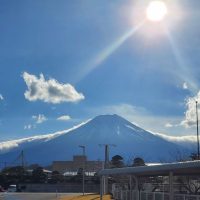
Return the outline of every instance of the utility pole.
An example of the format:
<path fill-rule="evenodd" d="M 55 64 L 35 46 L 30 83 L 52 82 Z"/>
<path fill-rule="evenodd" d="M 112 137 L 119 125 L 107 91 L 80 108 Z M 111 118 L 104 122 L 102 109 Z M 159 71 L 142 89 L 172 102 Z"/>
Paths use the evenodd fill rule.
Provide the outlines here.
<path fill-rule="evenodd" d="M 200 158 L 199 145 L 199 135 L 198 122 L 198 101 L 196 101 L 196 118 L 197 132 L 197 159 L 199 159 Z"/>
<path fill-rule="evenodd" d="M 23 168 L 25 164 L 24 159 L 24 151 L 22 149 L 21 154 L 21 164 Z"/>
<path fill-rule="evenodd" d="M 82 177 L 82 192 L 84 196 L 85 193 L 85 160 L 84 161 L 83 159 L 83 164 Z M 85 159 L 85 150 L 85 146 L 81 145 L 78 146 L 81 148 L 82 148 L 83 154 L 82 152 L 83 158 L 84 159 Z"/>
<path fill-rule="evenodd" d="M 109 145 L 107 144 L 105 144 L 105 156 L 104 169 L 109 168 Z"/>
<path fill-rule="evenodd" d="M 104 169 L 110 168 L 109 167 L 109 147 L 111 146 L 116 147 L 116 145 L 112 144 L 99 144 L 99 146 L 104 146 L 105 148 L 105 154 Z M 106 175 L 103 180 L 103 184 L 102 182 L 103 186 L 101 187 L 103 187 L 103 191 L 102 194 L 107 194 L 108 192 L 108 178 Z"/>
<path fill-rule="evenodd" d="M 115 147 L 117 146 L 113 144 L 99 144 L 100 147 L 104 146 L 105 148 L 105 152 L 103 153 L 105 153 L 104 168 L 104 169 L 109 168 L 109 148 L 110 146 Z"/>

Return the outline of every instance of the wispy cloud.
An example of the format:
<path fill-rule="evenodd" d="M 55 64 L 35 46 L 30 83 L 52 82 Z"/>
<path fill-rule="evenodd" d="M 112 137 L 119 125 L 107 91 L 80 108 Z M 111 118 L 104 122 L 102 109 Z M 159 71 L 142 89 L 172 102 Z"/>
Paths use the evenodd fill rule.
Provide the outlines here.
<path fill-rule="evenodd" d="M 33 114 L 32 119 L 36 120 L 36 123 L 39 124 L 45 122 L 43 121 L 47 121 L 47 118 L 42 114 L 37 115 L 39 116 L 34 115 Z"/>
<path fill-rule="evenodd" d="M 58 117 L 57 120 L 62 121 L 67 121 L 71 119 L 72 118 L 68 115 L 65 115 Z"/>
<path fill-rule="evenodd" d="M 0 100 L 4 100 L 4 98 L 2 94 L 0 94 Z"/>
<path fill-rule="evenodd" d="M 183 89 L 187 90 L 188 88 L 188 84 L 185 82 L 184 81 L 182 88 L 183 86 Z"/>
<path fill-rule="evenodd" d="M 166 123 L 165 126 L 166 128 L 170 128 L 174 126 L 170 123 Z"/>
<path fill-rule="evenodd" d="M 54 133 L 42 135 L 35 136 L 21 139 L 14 140 L 2 142 L 0 144 L 0 153 L 4 153 L 9 151 L 10 150 L 14 148 L 16 148 L 20 145 L 24 143 L 36 141 L 40 141 L 40 140 L 44 141 L 48 141 L 61 135 L 69 133 L 69 132 L 78 128 L 89 122 L 91 120 L 87 120 L 87 121 L 75 126 L 71 128 L 66 130 L 60 131 Z"/>
<path fill-rule="evenodd" d="M 70 84 L 63 84 L 54 79 L 45 80 L 44 75 L 42 74 L 41 73 L 39 79 L 37 76 L 24 72 L 22 76 L 28 88 L 28 90 L 26 90 L 24 94 L 26 99 L 30 101 L 34 101 L 39 100 L 50 103 L 56 104 L 64 102 L 77 102 L 84 99 L 85 98 L 83 94 L 82 93 L 78 93 L 74 87 Z"/>
<path fill-rule="evenodd" d="M 24 130 L 30 130 L 36 127 L 34 126 L 36 125 L 29 124 L 24 126 Z"/>

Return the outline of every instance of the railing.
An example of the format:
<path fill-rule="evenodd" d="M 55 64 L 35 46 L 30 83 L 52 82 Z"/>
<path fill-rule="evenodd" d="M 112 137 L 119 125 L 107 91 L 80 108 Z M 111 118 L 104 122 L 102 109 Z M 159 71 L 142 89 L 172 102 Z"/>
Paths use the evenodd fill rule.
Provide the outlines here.
<path fill-rule="evenodd" d="M 130 200 L 130 198 L 134 200 L 136 200 L 138 196 L 138 191 L 134 190 L 130 191 L 131 190 L 115 190 L 114 194 L 113 195 L 114 199 L 117 200 Z"/>
<path fill-rule="evenodd" d="M 200 195 L 196 195 L 182 194 L 174 194 L 174 200 L 200 200 Z"/>
<path fill-rule="evenodd" d="M 152 192 L 140 191 L 140 192 L 136 190 L 131 190 L 133 191 L 127 190 L 116 190 L 113 192 L 113 196 L 115 200 L 169 200 L 170 198 L 170 194 L 165 192 Z M 200 200 L 200 195 L 181 194 L 180 194 L 174 193 L 174 200 Z"/>
<path fill-rule="evenodd" d="M 140 194 L 140 198 L 138 199 L 143 200 L 169 200 L 169 193 L 159 192 L 147 192 L 141 191 Z"/>

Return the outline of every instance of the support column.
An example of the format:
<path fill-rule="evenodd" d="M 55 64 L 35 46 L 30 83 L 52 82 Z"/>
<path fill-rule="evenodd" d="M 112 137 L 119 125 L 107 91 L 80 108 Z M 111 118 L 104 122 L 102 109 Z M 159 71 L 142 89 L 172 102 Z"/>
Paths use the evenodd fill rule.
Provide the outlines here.
<path fill-rule="evenodd" d="M 104 199 L 103 198 L 104 185 L 103 182 L 103 176 L 101 176 L 100 179 L 100 200 Z"/>
<path fill-rule="evenodd" d="M 173 200 L 174 199 L 174 195 L 173 184 L 173 172 L 170 172 L 169 175 L 169 200 Z"/>
<path fill-rule="evenodd" d="M 104 194 L 108 194 L 108 176 L 104 176 L 104 180 L 103 178 L 104 182 L 103 180 L 104 184 Z"/>
<path fill-rule="evenodd" d="M 140 194 L 139 193 L 139 189 L 138 178 L 135 176 L 133 176 L 133 178 L 135 182 L 135 188 L 134 189 L 136 193 L 136 199 L 133 200 L 139 200 Z"/>
<path fill-rule="evenodd" d="M 130 194 L 130 200 L 132 200 L 132 176 L 130 174 L 129 179 Z"/>

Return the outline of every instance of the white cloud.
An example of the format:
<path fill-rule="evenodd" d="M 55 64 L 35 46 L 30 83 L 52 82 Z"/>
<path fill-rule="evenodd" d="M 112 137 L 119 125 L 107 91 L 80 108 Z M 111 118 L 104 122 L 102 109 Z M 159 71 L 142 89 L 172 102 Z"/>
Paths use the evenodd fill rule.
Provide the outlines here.
<path fill-rule="evenodd" d="M 183 86 L 183 89 L 187 90 L 188 88 L 188 84 L 185 82 L 184 81 L 182 88 Z"/>
<path fill-rule="evenodd" d="M 168 141 L 178 143 L 183 142 L 196 143 L 197 137 L 195 135 L 179 136 L 172 136 L 160 133 L 155 133 L 148 130 L 150 132 L 153 134 L 158 136 Z"/>
<path fill-rule="evenodd" d="M 150 132 L 155 135 L 160 137 L 170 142 L 172 142 L 179 145 L 189 149 L 193 152 L 196 146 L 197 140 L 197 136 L 191 134 L 189 135 L 190 134 L 183 136 L 173 136 L 160 133 L 157 133 L 149 131 Z"/>
<path fill-rule="evenodd" d="M 197 136 L 195 135 L 190 134 L 182 136 L 176 136 L 168 135 L 163 133 L 153 132 L 149 130 L 146 130 L 149 132 L 156 136 L 157 136 L 167 141 L 172 142 L 179 145 L 189 149 L 192 151 L 194 151 L 195 146 L 197 142 Z"/>
<path fill-rule="evenodd" d="M 197 100 L 200 104 L 200 91 L 199 91 L 196 96 L 188 98 L 186 101 L 186 105 L 187 109 L 185 113 L 185 118 L 181 123 L 181 125 L 185 126 L 187 128 L 191 127 L 195 125 L 196 125 L 196 102 Z M 199 108 L 198 109 L 198 114 L 199 112 Z M 197 106 L 199 107 L 199 105 Z"/>
<path fill-rule="evenodd" d="M 75 126 L 71 128 L 66 130 L 60 131 L 53 133 L 44 135 L 40 135 L 26 138 L 14 140 L 2 142 L 0 142 L 0 154 L 3 153 L 7 152 L 12 149 L 17 147 L 21 144 L 28 142 L 36 141 L 39 140 L 48 141 L 52 139 L 61 135 L 66 134 L 69 132 L 78 128 L 89 122 L 91 120 L 87 120 L 87 121 Z"/>
<path fill-rule="evenodd" d="M 37 116 L 33 115 L 32 118 L 37 121 L 35 122 L 38 124 L 42 123 L 48 119 L 42 114 L 40 114 Z"/>
<path fill-rule="evenodd" d="M 166 123 L 165 126 L 166 128 L 170 128 L 174 126 L 170 123 Z"/>
<path fill-rule="evenodd" d="M 72 118 L 68 115 L 64 115 L 59 117 L 56 119 L 62 121 L 67 121 L 71 119 Z"/>
<path fill-rule="evenodd" d="M 31 124 L 26 125 L 24 126 L 24 130 L 30 130 L 34 128 L 35 128 L 35 126 Z"/>
<path fill-rule="evenodd" d="M 56 104 L 64 102 L 77 102 L 84 99 L 85 98 L 83 94 L 82 93 L 78 93 L 75 89 L 71 84 L 63 84 L 54 79 L 45 80 L 44 76 L 41 73 L 39 79 L 37 76 L 24 72 L 23 74 L 23 78 L 28 88 L 28 90 L 26 90 L 24 94 L 26 99 L 30 101 L 34 101 L 39 100 L 50 103 Z"/>
<path fill-rule="evenodd" d="M 2 94 L 0 94 L 0 100 L 4 100 L 4 98 Z"/>

